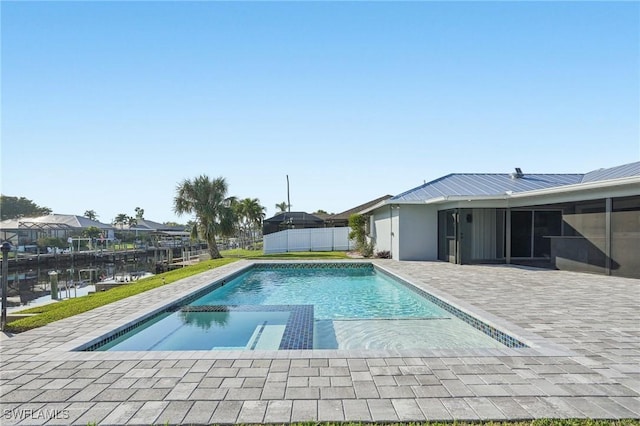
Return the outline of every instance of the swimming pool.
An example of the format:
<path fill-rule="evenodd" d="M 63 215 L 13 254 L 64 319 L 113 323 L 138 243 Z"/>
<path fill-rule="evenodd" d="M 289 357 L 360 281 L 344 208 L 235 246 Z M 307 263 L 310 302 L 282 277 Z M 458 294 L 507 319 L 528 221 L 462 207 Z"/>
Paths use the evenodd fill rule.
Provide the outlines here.
<path fill-rule="evenodd" d="M 366 263 L 315 264 L 311 263 L 259 264 L 227 281 L 222 280 L 195 294 L 125 332 L 118 334 L 92 349 L 113 351 L 196 350 L 359 349 L 470 349 L 524 347 L 522 343 L 435 297 Z"/>

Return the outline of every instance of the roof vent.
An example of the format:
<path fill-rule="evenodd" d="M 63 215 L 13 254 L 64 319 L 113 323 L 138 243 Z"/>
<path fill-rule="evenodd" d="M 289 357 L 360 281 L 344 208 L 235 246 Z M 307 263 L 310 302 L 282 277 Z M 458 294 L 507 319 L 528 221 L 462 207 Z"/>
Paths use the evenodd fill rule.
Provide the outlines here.
<path fill-rule="evenodd" d="M 515 172 L 512 172 L 511 175 L 511 179 L 515 179 L 522 178 L 524 177 L 524 175 L 522 171 L 521 168 L 517 167 L 516 169 L 515 167 Z"/>

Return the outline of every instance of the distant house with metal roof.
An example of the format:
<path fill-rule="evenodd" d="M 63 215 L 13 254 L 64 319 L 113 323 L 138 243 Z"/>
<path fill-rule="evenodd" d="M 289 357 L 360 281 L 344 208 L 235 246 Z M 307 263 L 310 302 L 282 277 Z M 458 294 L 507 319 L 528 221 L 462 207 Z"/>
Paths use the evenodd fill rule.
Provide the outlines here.
<path fill-rule="evenodd" d="M 94 227 L 102 230 L 105 239 L 112 239 L 115 228 L 111 225 L 100 222 L 78 215 L 56 214 L 50 214 L 37 217 L 24 217 L 17 219 L 13 219 L 5 220 L 0 222 L 0 232 L 4 241 L 8 241 L 15 246 L 24 246 L 36 243 L 39 238 L 47 237 L 67 239 L 71 236 L 77 235 L 87 228 Z"/>
<path fill-rule="evenodd" d="M 269 234 L 288 229 L 319 228 L 324 227 L 324 220 L 318 216 L 304 212 L 280 212 L 270 218 L 263 220 L 263 235 Z"/>
<path fill-rule="evenodd" d="M 123 224 L 122 229 L 133 231 L 153 233 L 164 233 L 167 235 L 189 235 L 189 231 L 186 231 L 185 226 L 176 226 L 160 223 L 145 219 L 136 219 L 135 223 L 131 225 Z M 117 227 L 120 229 L 120 226 Z"/>
<path fill-rule="evenodd" d="M 565 269 L 634 277 L 640 277 L 640 200 L 640 161 L 611 168 L 595 170 L 587 173 L 557 174 L 526 173 L 517 168 L 513 173 L 494 174 L 474 173 L 449 174 L 385 200 L 360 212 L 370 216 L 370 237 L 374 242 L 377 251 L 389 251 L 395 260 L 442 260 L 459 264 L 474 263 L 508 263 L 542 265 Z"/>
<path fill-rule="evenodd" d="M 123 231 L 132 236 L 134 232 L 136 240 L 152 240 L 161 245 L 177 246 L 185 244 L 190 241 L 191 232 L 183 226 L 177 226 L 169 225 L 145 219 L 138 218 L 131 224 L 117 224 L 118 231 Z"/>
<path fill-rule="evenodd" d="M 304 212 L 280 212 L 270 218 L 263 220 L 263 235 L 266 235 L 288 229 L 320 228 L 325 227 L 347 227 L 349 218 L 352 215 L 377 204 L 384 200 L 393 197 L 390 195 L 386 195 L 362 204 L 345 211 L 337 214 L 315 213 L 311 214 Z"/>

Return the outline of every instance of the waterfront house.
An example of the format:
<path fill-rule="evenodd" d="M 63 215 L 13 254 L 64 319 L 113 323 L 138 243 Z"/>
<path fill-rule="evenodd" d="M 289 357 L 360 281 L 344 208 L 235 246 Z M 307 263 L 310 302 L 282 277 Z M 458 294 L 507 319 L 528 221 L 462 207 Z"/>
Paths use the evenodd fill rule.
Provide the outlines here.
<path fill-rule="evenodd" d="M 3 241 L 8 241 L 20 250 L 31 247 L 35 247 L 38 239 L 43 238 L 58 238 L 66 240 L 71 237 L 81 235 L 83 230 L 92 227 L 100 229 L 103 233 L 103 239 L 108 240 L 113 240 L 115 228 L 111 225 L 102 223 L 79 215 L 57 214 L 50 214 L 37 217 L 25 217 L 0 221 L 0 233 Z"/>
<path fill-rule="evenodd" d="M 360 212 L 369 216 L 369 238 L 374 242 L 376 251 L 389 251 L 394 260 L 440 260 L 460 264 L 483 263 L 499 263 L 531 265 L 640 278 L 640 161 L 629 164 L 583 173 L 559 174 L 538 174 L 516 169 L 511 173 L 453 173 L 424 184 L 383 201 Z"/>

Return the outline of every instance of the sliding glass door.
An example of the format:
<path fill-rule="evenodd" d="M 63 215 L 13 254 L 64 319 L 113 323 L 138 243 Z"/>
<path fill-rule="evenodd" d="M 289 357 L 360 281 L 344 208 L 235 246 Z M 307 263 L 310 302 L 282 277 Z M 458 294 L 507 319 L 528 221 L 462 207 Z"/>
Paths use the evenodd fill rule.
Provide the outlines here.
<path fill-rule="evenodd" d="M 530 210 L 526 211 L 511 211 L 511 256 L 515 258 L 550 258 L 550 239 L 546 237 L 561 235 L 562 223 L 562 212 L 558 210 Z"/>

